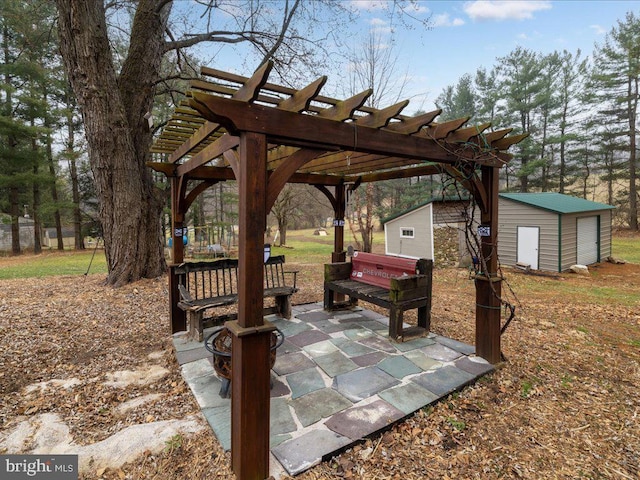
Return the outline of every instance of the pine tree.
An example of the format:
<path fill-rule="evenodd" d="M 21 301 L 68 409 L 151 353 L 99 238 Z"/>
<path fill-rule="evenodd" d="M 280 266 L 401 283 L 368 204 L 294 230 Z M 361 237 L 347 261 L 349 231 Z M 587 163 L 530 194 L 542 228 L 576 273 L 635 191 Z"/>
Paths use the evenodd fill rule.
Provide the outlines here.
<path fill-rule="evenodd" d="M 594 103 L 600 106 L 599 111 L 608 117 L 609 126 L 614 127 L 612 133 L 615 137 L 626 138 L 625 149 L 628 156 L 629 194 L 628 224 L 632 230 L 638 230 L 637 151 L 637 130 L 640 70 L 640 20 L 630 11 L 623 21 L 618 21 L 617 25 L 608 34 L 603 44 L 597 45 L 594 55 L 595 68 L 591 77 Z"/>

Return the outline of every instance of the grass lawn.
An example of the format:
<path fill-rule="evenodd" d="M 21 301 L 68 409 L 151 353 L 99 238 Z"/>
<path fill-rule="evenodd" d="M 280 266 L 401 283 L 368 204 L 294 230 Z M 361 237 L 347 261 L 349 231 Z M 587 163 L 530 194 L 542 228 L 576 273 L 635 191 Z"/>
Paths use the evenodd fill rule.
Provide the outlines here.
<path fill-rule="evenodd" d="M 58 275 L 79 275 L 101 273 L 107 274 L 106 261 L 103 249 L 97 251 L 89 250 L 78 252 L 71 250 L 61 252 L 54 250 L 46 251 L 40 255 L 26 254 L 14 257 L 8 256 L 0 258 L 0 279 L 39 277 Z M 287 262 L 303 264 L 322 264 L 330 262 L 334 239 L 332 229 L 327 229 L 327 236 L 313 235 L 314 229 L 288 231 L 286 247 L 272 246 L 272 255 L 285 255 Z M 614 236 L 612 247 L 613 255 L 632 263 L 640 263 L 640 239 L 625 235 L 623 236 Z M 384 232 L 374 232 L 374 251 L 382 252 L 381 248 L 384 244 Z M 350 232 L 345 230 L 345 247 L 349 245 L 356 245 Z"/>
<path fill-rule="evenodd" d="M 614 236 L 612 240 L 612 253 L 614 257 L 619 258 L 631 263 L 640 263 L 640 239 L 636 237 L 632 237 L 626 236 L 622 237 L 618 236 Z"/>
<path fill-rule="evenodd" d="M 39 255 L 28 254 L 12 257 L 0 257 L 0 279 L 7 279 L 37 277 L 44 277 L 58 275 L 78 275 L 102 273 L 107 274 L 106 258 L 102 249 L 97 249 L 94 256 L 94 250 L 78 251 L 46 251 Z"/>

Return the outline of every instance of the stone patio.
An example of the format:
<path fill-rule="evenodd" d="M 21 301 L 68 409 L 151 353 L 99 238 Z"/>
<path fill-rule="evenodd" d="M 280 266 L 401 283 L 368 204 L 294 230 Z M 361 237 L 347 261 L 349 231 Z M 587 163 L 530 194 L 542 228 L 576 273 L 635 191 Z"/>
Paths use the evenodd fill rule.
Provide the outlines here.
<path fill-rule="evenodd" d="M 388 340 L 388 318 L 367 310 L 358 308 L 344 311 L 325 312 L 318 303 L 294 306 L 292 319 L 288 320 L 273 316 L 267 318 L 284 333 L 285 341 L 278 351 L 272 374 L 270 437 L 271 453 L 271 474 L 277 479 L 284 471 L 293 476 L 332 456 L 334 452 L 355 443 L 474 381 L 481 376 L 493 370 L 493 366 L 474 354 L 474 347 L 451 339 L 432 334 L 402 343 L 393 343 Z M 185 340 L 184 335 L 176 334 L 174 338 L 176 353 L 182 372 L 212 429 L 224 449 L 230 449 L 230 400 L 218 396 L 221 384 L 212 367 L 211 356 L 202 343 Z"/>

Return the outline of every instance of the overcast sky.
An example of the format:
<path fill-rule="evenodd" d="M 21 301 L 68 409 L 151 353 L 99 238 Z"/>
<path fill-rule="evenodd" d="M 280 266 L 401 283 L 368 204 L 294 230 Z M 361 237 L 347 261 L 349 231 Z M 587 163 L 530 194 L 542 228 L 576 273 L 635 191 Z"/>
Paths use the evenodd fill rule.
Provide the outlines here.
<path fill-rule="evenodd" d="M 496 58 L 507 55 L 518 46 L 542 53 L 566 50 L 576 52 L 579 48 L 585 56 L 591 53 L 595 42 L 602 42 L 606 34 L 630 11 L 640 15 L 640 1 L 593 0 L 589 1 L 567 0 L 562 1 L 488 0 L 470 1 L 421 1 L 415 14 L 422 17 L 431 15 L 433 28 L 426 32 L 396 30 L 397 48 L 401 63 L 412 80 L 408 97 L 413 97 L 408 109 L 432 109 L 434 100 L 446 86 L 455 84 L 460 77 L 466 73 L 474 74 L 479 67 L 491 68 L 496 62 Z M 353 3 L 364 11 L 362 28 L 385 28 L 387 21 L 380 7 L 384 6 L 384 2 L 357 0 Z"/>

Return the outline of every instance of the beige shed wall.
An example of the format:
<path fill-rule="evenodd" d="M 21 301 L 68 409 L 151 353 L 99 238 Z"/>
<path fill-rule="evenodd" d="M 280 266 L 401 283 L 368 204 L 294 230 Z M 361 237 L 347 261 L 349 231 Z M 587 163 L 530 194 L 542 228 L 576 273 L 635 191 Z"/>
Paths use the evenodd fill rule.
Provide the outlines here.
<path fill-rule="evenodd" d="M 499 214 L 498 247 L 498 252 L 501 264 L 513 266 L 517 261 L 517 227 L 539 227 L 539 269 L 543 270 L 558 271 L 558 219 L 559 215 L 555 213 L 546 211 L 506 199 L 500 197 L 498 210 Z"/>
<path fill-rule="evenodd" d="M 422 258 L 433 259 L 432 211 L 432 206 L 429 204 L 422 207 L 395 219 L 389 221 L 384 225 L 385 235 L 385 250 L 387 255 L 395 255 L 412 258 Z M 400 233 L 402 228 L 414 228 L 414 238 L 401 238 Z"/>
<path fill-rule="evenodd" d="M 612 231 L 611 227 L 612 219 L 612 210 L 599 210 L 601 211 L 586 212 L 575 214 L 567 214 L 562 216 L 562 245 L 561 243 L 562 254 L 561 271 L 567 270 L 573 265 L 577 263 L 577 222 L 578 218 L 591 217 L 595 216 L 600 217 L 599 220 L 600 259 L 603 260 L 612 254 Z"/>

